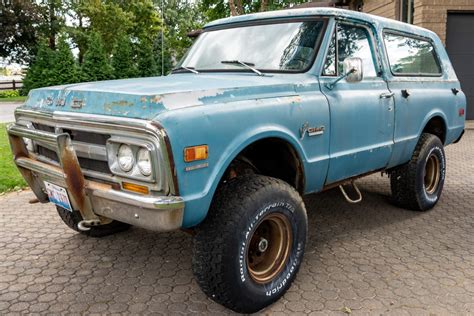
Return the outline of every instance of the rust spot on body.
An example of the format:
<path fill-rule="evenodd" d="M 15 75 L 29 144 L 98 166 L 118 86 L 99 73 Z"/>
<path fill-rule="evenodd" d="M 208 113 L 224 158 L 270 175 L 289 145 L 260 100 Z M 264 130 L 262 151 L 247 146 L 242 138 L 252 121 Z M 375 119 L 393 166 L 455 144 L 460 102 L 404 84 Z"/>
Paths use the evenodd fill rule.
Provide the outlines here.
<path fill-rule="evenodd" d="M 163 98 L 159 95 L 156 95 L 152 97 L 150 101 L 153 103 L 160 103 L 162 99 Z"/>

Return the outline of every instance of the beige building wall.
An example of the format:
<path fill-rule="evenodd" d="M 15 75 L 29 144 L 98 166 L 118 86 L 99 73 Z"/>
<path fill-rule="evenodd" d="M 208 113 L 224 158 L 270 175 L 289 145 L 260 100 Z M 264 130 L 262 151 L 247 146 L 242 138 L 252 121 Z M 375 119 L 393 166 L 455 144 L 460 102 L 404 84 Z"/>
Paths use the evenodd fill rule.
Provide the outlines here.
<path fill-rule="evenodd" d="M 365 0 L 363 3 L 363 12 L 372 14 L 388 18 L 394 19 L 398 19 L 398 0 Z"/>
<path fill-rule="evenodd" d="M 448 11 L 474 11 L 474 0 L 415 0 L 414 7 L 414 24 L 431 30 L 438 34 L 438 35 L 445 44 L 446 38 L 447 15 Z"/>
<path fill-rule="evenodd" d="M 414 0 L 414 9 L 413 24 L 429 29 L 437 33 L 444 44 L 446 40 L 446 35 L 447 15 L 448 11 L 474 11 L 474 0 Z M 365 0 L 363 4 L 363 12 L 399 20 L 399 14 L 400 0 Z"/>

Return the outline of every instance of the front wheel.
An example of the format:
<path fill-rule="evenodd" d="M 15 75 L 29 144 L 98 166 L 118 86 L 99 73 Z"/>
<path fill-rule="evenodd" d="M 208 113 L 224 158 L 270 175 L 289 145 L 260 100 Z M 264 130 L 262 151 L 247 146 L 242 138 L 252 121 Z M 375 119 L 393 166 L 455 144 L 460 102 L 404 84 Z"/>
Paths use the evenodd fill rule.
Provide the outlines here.
<path fill-rule="evenodd" d="M 237 312 L 246 313 L 253 313 L 273 303 L 286 292 L 294 279 L 302 261 L 307 233 L 307 219 L 305 207 L 299 194 L 289 185 L 283 181 L 265 176 L 253 175 L 233 179 L 222 185 L 218 191 L 206 220 L 198 227 L 194 245 L 193 270 L 198 283 L 204 292 L 213 300 Z"/>
<path fill-rule="evenodd" d="M 442 142 L 437 136 L 425 133 L 420 137 L 410 162 L 402 166 L 395 168 L 391 173 L 391 184 L 392 196 L 396 204 L 409 209 L 420 211 L 426 211 L 434 207 L 440 198 L 443 188 L 445 178 L 446 166 L 446 160 Z"/>

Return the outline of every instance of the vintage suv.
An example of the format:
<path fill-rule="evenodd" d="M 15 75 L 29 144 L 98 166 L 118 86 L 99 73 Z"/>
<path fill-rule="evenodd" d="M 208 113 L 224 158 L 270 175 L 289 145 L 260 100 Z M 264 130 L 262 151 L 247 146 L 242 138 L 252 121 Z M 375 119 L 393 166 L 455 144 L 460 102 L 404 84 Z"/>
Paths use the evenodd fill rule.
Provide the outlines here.
<path fill-rule="evenodd" d="M 466 99 L 440 39 L 432 32 L 415 26 L 356 12 L 327 8 L 312 8 L 281 11 L 226 18 L 206 25 L 189 51 L 170 76 L 86 83 L 38 89 L 31 92 L 24 106 L 16 111 L 16 123 L 7 127 L 15 162 L 40 202 L 55 202 L 60 217 L 71 228 L 89 236 L 102 236 L 123 230 L 132 225 L 158 231 L 182 229 L 194 232 L 193 270 L 199 285 L 210 298 L 237 312 L 255 312 L 275 301 L 291 286 L 302 260 L 308 228 L 306 210 L 301 196 L 339 186 L 349 201 L 356 202 L 362 197 L 353 180 L 381 170 L 389 174 L 394 203 L 419 212 L 431 209 L 439 200 L 445 179 L 446 161 L 443 147 L 459 140 L 464 130 Z M 343 184 L 351 184 L 354 189 L 347 195 Z"/>

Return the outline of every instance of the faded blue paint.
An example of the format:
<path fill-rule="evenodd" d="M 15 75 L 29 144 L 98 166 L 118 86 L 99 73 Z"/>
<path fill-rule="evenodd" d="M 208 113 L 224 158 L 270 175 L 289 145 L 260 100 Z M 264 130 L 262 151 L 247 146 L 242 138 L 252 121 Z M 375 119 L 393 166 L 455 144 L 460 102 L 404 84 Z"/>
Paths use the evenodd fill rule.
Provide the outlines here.
<path fill-rule="evenodd" d="M 208 24 L 205 28 L 264 19 L 294 18 L 308 16 L 328 16 L 328 27 L 321 44 L 321 48 L 310 71 L 303 74 L 272 74 L 263 77 L 244 72 L 202 73 L 198 74 L 184 73 L 160 77 L 86 83 L 33 90 L 24 107 L 44 111 L 65 111 L 118 116 L 158 121 L 168 132 L 174 157 L 180 192 L 186 202 L 183 227 L 194 226 L 204 219 L 219 181 L 232 160 L 246 147 L 258 140 L 266 138 L 278 138 L 284 140 L 296 150 L 304 168 L 305 193 L 320 191 L 327 184 L 374 170 L 396 166 L 409 160 L 422 130 L 432 117 L 440 117 L 447 127 L 446 146 L 457 139 L 464 128 L 464 117 L 458 115 L 458 111 L 466 108 L 466 100 L 462 91 L 455 95 L 451 92 L 452 87 L 462 90 L 442 44 L 433 32 L 403 23 L 357 12 L 326 8 L 311 8 L 261 13 L 218 20 Z M 325 83 L 332 82 L 335 78 L 320 76 L 329 40 L 336 21 L 362 22 L 373 32 L 372 46 L 381 72 L 379 77 L 365 78 L 361 83 L 349 83 L 342 79 L 331 91 L 325 87 Z M 389 71 L 385 48 L 381 39 L 383 29 L 393 29 L 429 38 L 434 42 L 442 65 L 443 76 L 426 78 L 394 77 Z M 210 149 L 207 168 L 186 172 L 185 168 L 199 163 L 184 163 L 183 148 L 199 144 L 208 144 Z M 325 126 L 324 135 L 300 138 L 300 129 L 306 121 L 312 127 Z M 380 99 L 379 94 L 394 91 L 394 98 Z M 411 95 L 407 100 L 399 92 L 407 88 Z M 82 108 L 73 108 L 74 100 L 83 100 Z M 58 101 L 64 100 L 64 104 L 57 105 Z"/>

